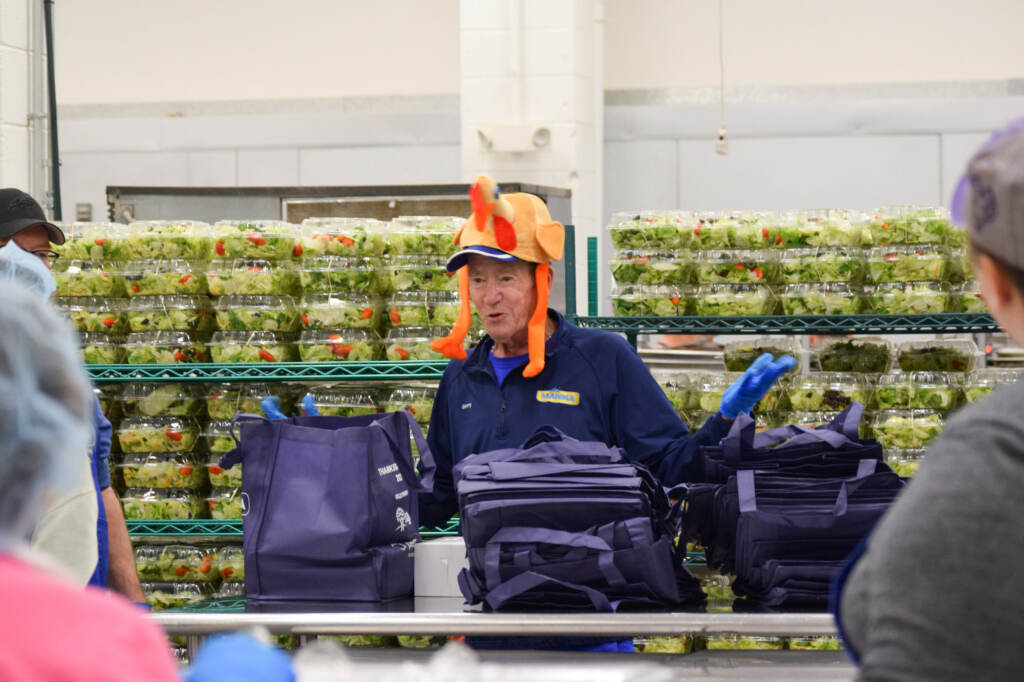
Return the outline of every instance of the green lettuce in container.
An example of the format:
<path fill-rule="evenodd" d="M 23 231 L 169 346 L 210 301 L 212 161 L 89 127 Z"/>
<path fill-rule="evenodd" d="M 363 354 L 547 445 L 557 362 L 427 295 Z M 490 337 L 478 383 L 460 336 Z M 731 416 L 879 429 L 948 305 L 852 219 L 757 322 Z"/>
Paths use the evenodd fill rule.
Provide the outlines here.
<path fill-rule="evenodd" d="M 183 545 L 168 545 L 161 548 L 158 560 L 161 571 L 161 579 L 170 582 L 212 582 L 218 579 L 219 575 L 215 565 L 215 553 L 211 548 Z"/>
<path fill-rule="evenodd" d="M 949 274 L 949 252 L 943 247 L 932 245 L 893 245 L 871 249 L 867 252 L 866 261 L 867 273 L 871 280 L 877 283 L 927 281 L 945 281 Z"/>
<path fill-rule="evenodd" d="M 819 411 L 792 411 L 782 415 L 785 424 L 791 424 L 815 428 L 828 424 L 841 414 L 841 410 L 821 410 Z M 858 435 L 862 440 L 872 437 L 872 413 L 865 412 L 859 426 Z"/>
<path fill-rule="evenodd" d="M 145 582 L 158 580 L 162 580 L 162 569 L 159 560 L 161 552 L 163 548 L 159 546 L 147 545 L 136 545 L 134 551 L 136 569 L 139 580 Z"/>
<path fill-rule="evenodd" d="M 232 436 L 231 425 L 231 421 L 210 421 L 203 432 L 202 436 L 208 451 L 213 454 L 220 455 L 228 452 L 236 448 L 237 444 Z"/>
<path fill-rule="evenodd" d="M 166 331 L 205 332 L 212 328 L 213 317 L 209 308 L 209 300 L 203 296 L 168 296 L 143 296 L 132 299 L 129 305 L 127 314 L 129 327 L 133 332 Z"/>
<path fill-rule="evenodd" d="M 126 354 L 126 362 L 130 364 L 170 364 L 208 362 L 210 357 L 205 345 L 196 340 L 189 333 L 178 331 L 149 331 L 129 334 L 124 343 Z"/>
<path fill-rule="evenodd" d="M 964 395 L 966 402 L 971 403 L 976 401 L 987 395 L 1001 385 L 1015 382 L 1020 374 L 1020 369 L 984 368 L 970 373 L 966 378 L 964 385 Z"/>
<path fill-rule="evenodd" d="M 387 224 L 373 219 L 361 218 L 306 218 L 300 227 L 300 236 L 297 250 L 299 257 L 306 258 L 322 256 L 365 256 L 378 257 L 385 253 L 387 232 Z"/>
<path fill-rule="evenodd" d="M 974 280 L 971 280 L 955 287 L 952 292 L 951 299 L 951 312 L 974 313 L 985 313 L 989 312 L 987 304 L 982 296 L 978 282 Z"/>
<path fill-rule="evenodd" d="M 780 217 L 779 233 L 780 239 L 778 245 L 782 248 L 837 247 L 853 247 L 860 244 L 860 230 L 854 226 L 846 215 L 833 211 L 803 211 Z"/>
<path fill-rule="evenodd" d="M 775 359 L 785 354 L 800 359 L 802 351 L 799 344 L 794 337 L 754 337 L 726 343 L 723 349 L 723 357 L 726 369 L 735 372 L 745 371 L 758 357 L 765 353 L 770 353 Z"/>
<path fill-rule="evenodd" d="M 612 309 L 616 316 L 635 317 L 647 316 L 660 317 L 674 317 L 688 314 L 693 298 L 693 289 L 689 287 L 680 287 L 629 285 L 614 287 L 611 294 Z"/>
<path fill-rule="evenodd" d="M 777 300 L 771 289 L 765 285 L 745 284 L 713 284 L 698 287 L 695 299 L 696 314 L 703 316 L 755 316 L 772 314 L 776 309 Z"/>
<path fill-rule="evenodd" d="M 775 282 L 777 276 L 778 266 L 776 253 L 770 250 L 731 250 L 703 251 L 696 256 L 695 277 L 698 284 L 754 284 Z"/>
<path fill-rule="evenodd" d="M 79 335 L 82 349 L 83 363 L 89 365 L 98 364 L 115 364 L 123 362 L 125 357 L 124 338 L 102 333 L 84 333 Z"/>
<path fill-rule="evenodd" d="M 154 611 L 176 608 L 203 601 L 209 598 L 213 592 L 213 586 L 208 583 L 180 582 L 176 583 L 166 582 L 147 582 L 142 584 L 142 588 L 146 602 L 151 606 Z"/>
<path fill-rule="evenodd" d="M 191 417 L 200 416 L 203 412 L 204 405 L 201 387 L 194 384 L 170 383 L 150 383 L 134 382 L 124 384 L 117 399 L 123 413 L 126 417 L 141 416 L 168 416 Z"/>
<path fill-rule="evenodd" d="M 718 214 L 710 213 L 705 213 L 697 216 L 685 226 L 688 241 L 687 248 L 696 251 L 727 249 L 731 247 L 729 231 L 726 224 L 722 222 Z"/>
<path fill-rule="evenodd" d="M 786 285 L 779 290 L 779 297 L 783 312 L 787 315 L 847 315 L 856 314 L 861 311 L 863 299 L 859 291 L 844 282 L 829 282 L 827 283 L 807 283 Z"/>
<path fill-rule="evenodd" d="M 122 296 L 125 291 L 125 283 L 120 264 L 98 261 L 74 260 L 63 262 L 58 260 L 53 272 L 57 296 L 83 296 L 116 297 Z"/>
<path fill-rule="evenodd" d="M 780 281 L 787 284 L 823 282 L 838 282 L 859 283 L 863 277 L 863 262 L 859 250 L 845 247 L 819 247 L 817 248 L 798 248 L 781 250 L 779 259 Z"/>
<path fill-rule="evenodd" d="M 213 362 L 222 363 L 290 362 L 295 360 L 296 350 L 294 341 L 289 336 L 268 331 L 219 331 L 214 334 L 209 344 Z"/>
<path fill-rule="evenodd" d="M 243 499 L 240 490 L 236 488 L 215 488 L 205 500 L 208 506 L 210 518 L 222 520 L 236 520 L 242 518 L 243 508 Z"/>
<path fill-rule="evenodd" d="M 395 292 L 416 291 L 458 291 L 458 279 L 455 274 L 447 272 L 445 268 L 446 259 L 427 256 L 404 256 L 391 256 L 385 263 L 383 269 L 387 276 L 389 291 Z"/>
<path fill-rule="evenodd" d="M 65 242 L 61 245 L 53 245 L 53 250 L 59 254 L 62 259 L 75 260 L 114 261 L 127 259 L 128 255 L 125 241 L 128 233 L 127 226 L 113 223 L 75 222 L 71 223 L 63 222 L 57 224 L 65 234 Z"/>
<path fill-rule="evenodd" d="M 898 475 L 905 478 L 910 478 L 915 476 L 927 450 L 919 448 L 887 448 L 884 454 L 885 461 L 893 470 Z"/>
<path fill-rule="evenodd" d="M 230 259 L 285 260 L 292 258 L 298 251 L 298 226 L 286 222 L 270 220 L 244 221 L 224 220 L 216 223 L 213 227 L 213 250 L 216 257 Z"/>
<path fill-rule="evenodd" d="M 393 361 L 415 360 L 419 361 L 432 360 L 443 360 L 447 358 L 430 347 L 431 342 L 448 334 L 450 330 L 437 327 L 404 327 L 391 329 L 385 339 L 385 349 L 386 359 Z"/>
<path fill-rule="evenodd" d="M 609 226 L 609 231 L 614 248 L 622 250 L 673 250 L 686 247 L 690 240 L 690 231 L 695 220 L 691 214 L 682 212 L 664 212 L 647 211 L 639 213 L 614 213 Z"/>
<path fill-rule="evenodd" d="M 980 353 L 973 341 L 960 339 L 956 340 L 933 340 L 911 341 L 901 343 L 897 351 L 897 361 L 902 371 L 969 372 L 974 368 Z"/>
<path fill-rule="evenodd" d="M 430 321 L 428 326 L 451 327 L 456 323 L 461 307 L 461 301 L 458 292 L 443 291 L 445 292 L 427 292 L 427 300 L 430 312 Z M 472 309 L 471 329 L 478 330 L 482 329 L 482 323 L 476 311 Z"/>
<path fill-rule="evenodd" d="M 192 418 L 169 417 L 162 416 L 158 417 L 136 417 L 123 420 L 115 433 L 123 453 L 151 453 L 188 452 L 193 450 L 199 435 L 199 427 L 197 422 Z"/>
<path fill-rule="evenodd" d="M 710 373 L 695 377 L 691 384 L 690 390 L 695 394 L 697 409 L 704 412 L 711 413 L 717 412 L 720 406 L 723 393 L 733 380 L 739 377 L 739 373 L 726 372 L 728 373 Z"/>
<path fill-rule="evenodd" d="M 682 417 L 686 408 L 690 386 L 690 375 L 684 372 L 669 370 L 657 370 L 652 370 L 652 374 L 659 385 L 665 393 L 674 410 Z"/>
<path fill-rule="evenodd" d="M 962 375 L 957 373 L 917 371 L 909 373 L 909 381 L 911 389 L 910 400 L 906 407 L 937 410 L 947 412 L 957 407 L 960 403 L 960 397 L 962 393 Z"/>
<path fill-rule="evenodd" d="M 467 221 L 464 217 L 404 216 L 392 220 L 387 232 L 388 252 L 396 254 L 448 256 L 454 249 L 454 236 L 457 231 Z"/>
<path fill-rule="evenodd" d="M 349 417 L 380 412 L 371 391 L 364 387 L 327 386 L 315 388 L 310 391 L 314 404 L 321 415 Z"/>
<path fill-rule="evenodd" d="M 109 334 L 124 334 L 128 330 L 126 302 L 122 299 L 114 298 L 90 297 L 55 298 L 55 304 L 69 319 L 74 327 L 81 332 Z"/>
<path fill-rule="evenodd" d="M 792 380 L 787 391 L 789 402 L 794 411 L 841 411 L 855 401 L 867 406 L 871 401 L 871 386 L 862 374 L 823 372 L 799 376 Z"/>
<path fill-rule="evenodd" d="M 940 413 L 932 410 L 888 410 L 879 412 L 873 425 L 874 436 L 886 450 L 893 448 L 923 449 L 941 433 L 944 423 Z"/>
<path fill-rule="evenodd" d="M 303 259 L 300 264 L 299 276 L 300 288 L 305 293 L 360 293 L 370 295 L 378 295 L 386 293 L 390 287 L 390 278 L 383 270 L 383 261 L 376 257 L 354 257 L 322 256 Z"/>
<path fill-rule="evenodd" d="M 888 371 L 894 357 L 894 348 L 891 342 L 885 339 L 874 337 L 845 338 L 839 337 L 825 340 L 816 351 L 816 356 L 820 370 L 831 372 L 847 372 L 880 373 Z"/>
<path fill-rule="evenodd" d="M 740 249 L 761 249 L 775 247 L 781 239 L 774 214 L 750 213 L 730 217 L 722 222 L 727 232 L 729 245 L 733 248 Z"/>
<path fill-rule="evenodd" d="M 208 517 L 207 510 L 201 498 L 190 490 L 130 488 L 120 497 L 126 520 L 183 520 Z"/>
<path fill-rule="evenodd" d="M 899 409 L 905 409 L 911 407 L 913 388 L 909 378 L 911 374 L 902 372 L 889 373 L 878 377 L 875 389 L 875 398 L 880 410 Z"/>
<path fill-rule="evenodd" d="M 245 573 L 244 568 L 244 552 L 242 546 L 232 545 L 223 547 L 218 551 L 215 560 L 219 568 L 221 578 L 226 582 L 244 582 Z"/>
<path fill-rule="evenodd" d="M 429 326 L 431 318 L 431 310 L 428 297 L 429 292 L 421 292 L 407 291 L 393 294 L 386 304 L 386 320 L 390 327 L 417 326 Z"/>
<path fill-rule="evenodd" d="M 947 308 L 950 296 L 949 284 L 941 282 L 896 282 L 865 287 L 866 298 L 874 312 L 881 314 L 927 314 L 944 312 Z"/>
<path fill-rule="evenodd" d="M 195 221 L 137 221 L 129 224 L 126 242 L 129 258 L 133 260 L 145 260 L 158 259 L 204 261 L 210 256 L 210 226 L 206 223 Z"/>
<path fill-rule="evenodd" d="M 693 266 L 689 260 L 683 260 L 669 252 L 626 251 L 618 253 L 610 262 L 612 276 L 617 285 L 685 285 L 691 283 Z"/>
<path fill-rule="evenodd" d="M 281 400 L 281 411 L 287 414 L 292 408 L 289 393 L 282 383 L 240 382 L 233 383 L 205 384 L 208 388 L 205 399 L 207 411 L 212 420 L 230 420 L 239 412 L 249 414 L 262 414 L 261 400 L 273 394 Z"/>
<path fill-rule="evenodd" d="M 722 635 L 707 638 L 706 643 L 707 650 L 781 650 L 785 648 L 786 640 L 780 637 L 768 637 L 733 635 Z"/>
<path fill-rule="evenodd" d="M 906 207 L 899 212 L 897 217 L 898 231 L 904 233 L 907 244 L 945 244 L 954 228 L 949 211 L 942 207 Z"/>
<path fill-rule="evenodd" d="M 195 455 L 190 453 L 157 454 L 153 453 L 147 454 L 127 454 L 120 466 L 126 488 L 149 488 L 158 489 L 171 488 L 193 490 L 199 490 L 205 487 L 208 482 L 208 472 Z"/>
<path fill-rule="evenodd" d="M 971 262 L 968 250 L 963 247 L 950 248 L 950 257 L 949 280 L 951 284 L 958 284 L 970 280 L 974 277 L 973 266 Z"/>
<path fill-rule="evenodd" d="M 222 453 L 211 453 L 209 461 L 205 465 L 208 475 L 210 485 L 215 488 L 227 487 L 230 488 L 240 488 L 242 484 L 242 464 L 236 464 L 229 468 L 225 468 L 221 466 L 219 461 Z"/>
<path fill-rule="evenodd" d="M 407 410 L 419 423 L 425 425 L 430 423 L 437 386 L 408 386 L 391 390 L 384 404 L 384 412 Z"/>
<path fill-rule="evenodd" d="M 297 330 L 299 325 L 299 313 L 296 308 L 294 300 L 289 296 L 243 296 L 224 296 L 218 300 L 215 313 L 217 326 L 223 331 L 251 331 L 258 330 L 276 332 L 292 332 Z"/>
<path fill-rule="evenodd" d="M 370 330 L 378 328 L 381 324 L 384 303 L 380 299 L 360 294 L 347 294 L 311 294 L 303 297 L 298 306 L 299 319 L 303 330 L 332 329 L 365 329 Z"/>
<path fill-rule="evenodd" d="M 126 292 L 129 297 L 163 295 L 198 295 L 207 293 L 206 280 L 203 271 L 203 264 L 180 260 L 153 260 L 131 261 L 125 264 L 123 272 L 126 288 Z"/>
<path fill-rule="evenodd" d="M 844 649 L 838 637 L 824 636 L 826 637 L 812 637 L 790 638 L 787 647 L 790 650 L 834 650 L 836 651 Z"/>
<path fill-rule="evenodd" d="M 314 330 L 302 332 L 298 341 L 298 351 L 302 361 L 309 362 L 354 361 L 361 362 L 380 360 L 382 353 L 382 343 L 379 337 L 371 330 L 350 328 L 333 330 Z"/>
<path fill-rule="evenodd" d="M 232 260 L 218 259 L 210 262 L 207 267 L 205 280 L 211 295 L 218 296 L 252 295 L 266 296 L 271 295 L 284 296 L 299 292 L 299 273 L 294 263 L 287 261 L 270 261 L 263 259 L 238 259 Z"/>

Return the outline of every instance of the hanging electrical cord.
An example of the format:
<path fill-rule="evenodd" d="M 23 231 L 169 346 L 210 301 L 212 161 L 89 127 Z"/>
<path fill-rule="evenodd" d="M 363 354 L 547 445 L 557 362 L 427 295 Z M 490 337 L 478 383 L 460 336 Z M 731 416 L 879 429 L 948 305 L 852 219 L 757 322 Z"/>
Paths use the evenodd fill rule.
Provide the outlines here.
<path fill-rule="evenodd" d="M 725 122 L 725 94 L 724 89 L 725 85 L 724 66 L 724 0 L 718 0 L 719 10 L 719 39 L 718 43 L 719 53 L 720 81 L 720 125 L 717 134 L 715 146 L 715 150 L 717 154 L 724 155 L 728 154 L 727 128 Z"/>

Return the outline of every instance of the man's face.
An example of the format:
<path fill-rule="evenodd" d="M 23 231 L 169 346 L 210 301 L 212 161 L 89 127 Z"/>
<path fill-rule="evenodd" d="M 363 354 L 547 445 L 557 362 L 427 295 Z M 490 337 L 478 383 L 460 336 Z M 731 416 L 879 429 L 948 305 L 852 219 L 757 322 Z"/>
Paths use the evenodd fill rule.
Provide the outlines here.
<path fill-rule="evenodd" d="M 470 255 L 468 261 L 471 300 L 482 320 L 487 333 L 498 344 L 525 343 L 528 323 L 537 303 L 537 295 L 533 264 L 518 260 L 506 262 L 480 255 Z"/>
<path fill-rule="evenodd" d="M 40 225 L 34 225 L 23 229 L 9 238 L 0 238 L 0 246 L 5 245 L 9 241 L 13 240 L 18 246 L 39 258 L 50 268 L 51 262 L 48 254 L 52 253 L 51 247 L 46 229 Z"/>

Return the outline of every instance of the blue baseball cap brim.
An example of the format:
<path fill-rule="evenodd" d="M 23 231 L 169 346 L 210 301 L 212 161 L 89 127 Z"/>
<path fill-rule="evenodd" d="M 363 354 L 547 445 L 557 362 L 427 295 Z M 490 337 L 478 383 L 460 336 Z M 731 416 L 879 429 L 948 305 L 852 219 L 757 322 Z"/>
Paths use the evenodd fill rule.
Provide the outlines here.
<path fill-rule="evenodd" d="M 485 246 L 479 245 L 475 245 L 466 247 L 461 251 L 451 257 L 446 264 L 446 270 L 453 273 L 468 263 L 468 257 L 473 254 L 477 254 L 487 256 L 502 261 L 509 262 L 517 260 L 515 256 L 500 250 Z"/>

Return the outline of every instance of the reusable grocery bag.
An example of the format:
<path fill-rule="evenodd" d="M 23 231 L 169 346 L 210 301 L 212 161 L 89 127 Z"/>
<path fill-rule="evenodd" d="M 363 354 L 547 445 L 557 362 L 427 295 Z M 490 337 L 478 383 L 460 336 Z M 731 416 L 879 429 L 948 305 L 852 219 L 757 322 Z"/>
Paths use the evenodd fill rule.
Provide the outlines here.
<path fill-rule="evenodd" d="M 232 422 L 232 434 L 238 446 L 220 460 L 224 468 L 243 463 L 242 490 L 246 594 L 254 599 L 377 600 L 409 595 L 413 589 L 412 547 L 419 539 L 417 494 L 432 487 L 434 463 L 420 428 L 407 411 L 351 417 L 298 417 L 272 421 L 253 415 L 239 415 Z M 410 432 L 419 449 L 424 475 L 422 483 L 416 475 L 411 454 Z"/>

